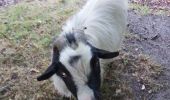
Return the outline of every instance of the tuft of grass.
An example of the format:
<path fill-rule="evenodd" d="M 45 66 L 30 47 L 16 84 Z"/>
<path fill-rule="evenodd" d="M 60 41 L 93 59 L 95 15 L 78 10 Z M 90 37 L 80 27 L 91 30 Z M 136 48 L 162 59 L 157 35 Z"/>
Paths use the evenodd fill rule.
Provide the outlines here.
<path fill-rule="evenodd" d="M 140 14 L 145 15 L 149 14 L 153 11 L 146 5 L 144 5 L 132 3 L 128 6 L 132 9 L 133 9 L 137 10 Z"/>
<path fill-rule="evenodd" d="M 137 3 L 130 3 L 129 6 L 130 9 L 136 10 L 139 14 L 144 15 L 151 14 L 160 15 L 164 15 L 169 16 L 170 14 L 169 15 L 170 11 L 170 10 L 166 9 L 157 9 L 159 8 L 155 9 L 157 8 L 152 8 L 149 6 L 143 4 Z"/>

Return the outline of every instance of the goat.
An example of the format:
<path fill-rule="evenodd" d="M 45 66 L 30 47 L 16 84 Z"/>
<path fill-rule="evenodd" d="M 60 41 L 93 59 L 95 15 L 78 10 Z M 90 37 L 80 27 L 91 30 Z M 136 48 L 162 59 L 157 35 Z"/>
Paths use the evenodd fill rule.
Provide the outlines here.
<path fill-rule="evenodd" d="M 123 34 L 126 30 L 127 8 L 127 0 L 88 0 L 85 6 L 76 14 L 71 17 L 63 28 L 63 30 L 60 35 L 55 38 L 53 44 L 52 62 L 45 72 L 36 79 L 39 81 L 45 80 L 51 78 L 53 82 L 56 89 L 61 95 L 68 98 L 72 96 L 79 100 L 101 100 L 100 93 L 100 88 L 103 77 L 103 70 L 106 64 L 113 58 L 119 55 L 119 51 L 121 43 L 123 38 Z"/>

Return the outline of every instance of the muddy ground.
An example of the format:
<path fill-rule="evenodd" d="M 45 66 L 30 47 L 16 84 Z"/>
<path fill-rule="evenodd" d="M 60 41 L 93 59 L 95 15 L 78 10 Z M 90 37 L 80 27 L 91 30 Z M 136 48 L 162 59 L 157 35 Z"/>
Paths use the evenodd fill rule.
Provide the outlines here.
<path fill-rule="evenodd" d="M 111 64 L 106 72 L 107 74 L 104 80 L 104 86 L 102 87 L 103 93 L 103 100 L 170 100 L 170 39 L 170 17 L 163 15 L 156 15 L 152 13 L 147 14 L 143 15 L 139 13 L 134 9 L 130 9 L 128 15 L 128 29 L 129 31 L 125 38 L 120 57 L 116 58 L 114 62 Z M 36 99 L 40 100 L 43 98 L 50 99 L 54 99 L 57 95 L 53 89 L 51 85 L 46 85 L 49 84 L 45 82 L 41 83 L 37 83 L 36 80 L 30 81 L 30 79 L 34 79 L 39 74 L 39 70 L 33 68 L 29 73 L 30 68 L 26 67 L 17 67 L 18 65 L 14 66 L 16 67 L 11 66 L 12 63 L 5 63 L 0 65 L 4 66 L 0 68 L 3 72 L 0 71 L 3 75 L 0 75 L 0 91 L 0 99 L 21 99 L 23 98 L 27 100 L 30 99 Z M 152 8 L 159 8 L 169 10 L 169 1 L 165 0 L 166 2 L 159 3 L 155 2 L 150 3 L 144 2 L 146 0 L 132 0 L 133 3 L 145 4 Z M 5 6 L 17 3 L 17 0 L 11 1 L 13 0 L 0 0 L 0 6 Z M 53 92 L 48 96 L 52 97 L 44 96 L 47 90 Z M 9 44 L 2 41 L 1 42 L 3 46 L 7 45 Z M 5 67 L 10 65 L 11 72 Z M 43 94 L 38 94 L 37 91 L 43 91 Z M 26 82 L 21 82 L 24 78 Z M 4 51 L 10 54 L 10 51 Z M 62 100 L 60 97 L 56 100 Z M 30 89 L 26 89 L 31 85 Z M 44 87 L 40 89 L 38 86 Z M 10 61 L 14 61 L 12 60 L 9 58 Z M 3 77 L 7 77 L 6 79 Z M 157 1 L 153 0 L 151 1 Z M 1 49 L 4 50 L 4 48 Z"/>

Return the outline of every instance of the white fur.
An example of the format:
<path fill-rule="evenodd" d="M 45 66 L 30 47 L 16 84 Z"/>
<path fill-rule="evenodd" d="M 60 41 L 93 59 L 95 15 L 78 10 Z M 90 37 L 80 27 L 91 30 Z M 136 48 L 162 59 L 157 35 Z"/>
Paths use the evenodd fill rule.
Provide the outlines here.
<path fill-rule="evenodd" d="M 67 97 L 71 97 L 73 95 L 71 93 L 67 88 L 65 84 L 61 78 L 55 74 L 56 75 L 53 75 L 51 79 L 53 80 L 53 85 L 54 83 L 55 88 L 58 92 L 60 94 Z"/>
<path fill-rule="evenodd" d="M 60 62 L 62 62 L 63 66 L 64 64 L 68 71 L 72 74 L 74 80 L 76 83 L 76 85 L 80 85 L 79 84 L 81 85 L 86 83 L 88 79 L 87 80 L 87 76 L 88 76 L 90 72 L 90 68 L 89 61 L 90 60 L 92 56 L 91 54 L 90 47 L 80 42 L 79 41 L 78 48 L 76 50 L 72 50 L 74 49 L 68 47 L 63 50 L 60 54 Z M 71 66 L 68 61 L 71 55 L 72 56 L 74 55 L 79 55 L 81 56 L 80 61 L 77 62 L 76 66 Z"/>
<path fill-rule="evenodd" d="M 66 24 L 63 28 L 63 30 L 62 34 L 66 34 L 72 32 L 74 28 L 75 29 L 83 30 L 84 26 L 88 28 L 83 32 L 90 37 L 88 41 L 94 46 L 98 48 L 113 52 L 114 51 L 118 51 L 120 47 L 123 37 L 123 33 L 125 32 L 126 28 L 127 4 L 127 0 L 88 0 L 85 6 L 78 13 L 68 20 Z M 88 100 L 88 99 L 89 98 L 92 98 L 90 100 L 93 98 L 93 95 L 92 90 L 85 85 L 88 79 L 87 78 L 90 72 L 90 69 L 89 60 L 92 56 L 91 52 L 89 47 L 80 42 L 77 49 L 75 50 L 69 47 L 63 48 L 65 49 L 61 51 L 60 56 L 60 62 L 62 62 L 66 67 L 72 75 L 75 82 L 76 86 L 78 86 L 78 96 L 79 100 Z M 56 75 L 53 75 L 52 79 L 56 88 L 59 92 L 61 94 L 70 98 L 71 94 L 67 89 L 63 81 Z M 76 66 L 72 66 L 68 63 L 69 57 L 74 55 L 81 55 L 82 58 L 77 62 Z M 101 72 L 102 70 L 101 77 L 103 73 L 103 67 L 101 67 Z M 102 61 L 102 63 L 108 62 L 106 61 Z M 88 98 L 84 99 L 82 98 Z"/>
<path fill-rule="evenodd" d="M 84 93 L 80 96 L 82 97 L 84 95 L 90 95 L 90 97 L 94 96 L 89 92 L 84 92 L 87 91 L 93 91 L 88 88 L 87 89 L 86 82 L 88 81 L 88 77 L 87 77 L 90 73 L 91 69 L 90 71 L 90 67 L 89 60 L 90 60 L 92 56 L 91 52 L 90 47 L 86 45 L 83 43 L 79 42 L 78 44 L 78 48 L 75 50 L 71 49 L 73 48 L 68 47 L 64 48 L 60 54 L 60 58 L 59 59 L 61 63 L 62 61 L 62 63 L 67 69 L 71 74 L 75 83 L 78 88 L 78 93 Z M 55 87 L 61 95 L 63 95 L 67 97 L 68 97 L 72 96 L 69 94 L 71 94 L 67 89 L 66 85 L 65 84 L 57 75 L 53 75 L 52 78 L 53 82 Z M 73 66 L 69 64 L 69 60 L 71 56 L 77 56 L 75 55 L 80 55 L 81 57 L 80 59 L 75 66 Z M 81 100 L 83 99 L 78 99 Z"/>
<path fill-rule="evenodd" d="M 126 21 L 127 11 L 126 13 L 127 7 L 127 0 L 89 0 L 87 3 L 79 13 L 75 15 L 70 19 L 68 21 L 66 24 L 67 25 L 63 27 L 63 33 L 67 33 L 71 31 L 73 30 L 71 29 L 82 29 L 82 31 L 84 27 L 87 27 L 86 31 L 85 29 L 85 34 L 87 34 L 92 38 L 88 41 L 90 41 L 90 43 L 98 48 L 103 49 L 110 51 L 117 51 L 120 47 L 121 42 L 123 37 L 123 33 L 125 32 L 126 26 Z"/>
<path fill-rule="evenodd" d="M 79 86 L 78 96 L 78 100 L 94 100 L 94 93 L 93 92 L 89 87 L 85 86 L 81 86 L 80 88 Z"/>

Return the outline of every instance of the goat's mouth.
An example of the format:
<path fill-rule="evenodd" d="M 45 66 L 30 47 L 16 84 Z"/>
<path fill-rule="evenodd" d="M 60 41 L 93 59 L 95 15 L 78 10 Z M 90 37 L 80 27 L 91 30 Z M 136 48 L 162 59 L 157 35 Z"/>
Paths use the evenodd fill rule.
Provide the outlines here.
<path fill-rule="evenodd" d="M 77 100 L 101 100 L 101 98 L 100 91 L 94 90 L 90 91 L 86 90 L 87 91 L 84 91 L 80 94 L 78 94 L 78 98 L 75 99 Z"/>

